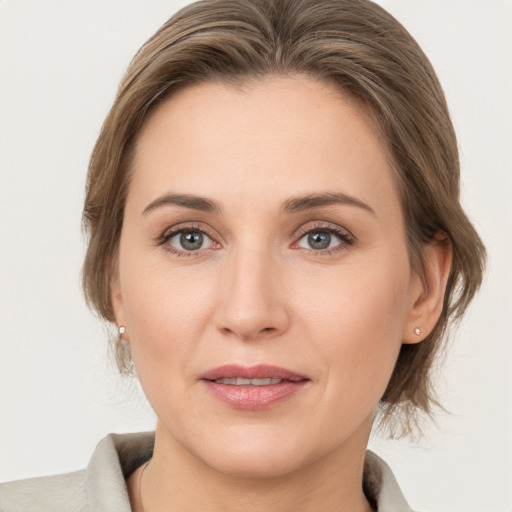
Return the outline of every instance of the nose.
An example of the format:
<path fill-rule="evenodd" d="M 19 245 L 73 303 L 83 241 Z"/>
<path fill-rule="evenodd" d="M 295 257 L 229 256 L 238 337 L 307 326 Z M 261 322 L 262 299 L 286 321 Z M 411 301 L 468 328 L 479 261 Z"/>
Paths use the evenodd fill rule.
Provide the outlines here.
<path fill-rule="evenodd" d="M 284 333 L 289 328 L 290 316 L 286 306 L 286 291 L 283 286 L 283 275 L 274 256 L 264 251 L 257 251 L 253 250 L 239 251 L 226 261 L 219 292 L 219 302 L 216 311 L 216 326 L 223 334 L 237 337 L 244 340 L 268 339 L 276 337 Z"/>

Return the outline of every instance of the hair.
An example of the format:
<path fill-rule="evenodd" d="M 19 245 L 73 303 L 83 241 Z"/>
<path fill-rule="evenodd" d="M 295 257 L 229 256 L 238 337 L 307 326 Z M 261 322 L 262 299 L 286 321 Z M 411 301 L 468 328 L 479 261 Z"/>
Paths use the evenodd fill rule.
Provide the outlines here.
<path fill-rule="evenodd" d="M 456 138 L 442 88 L 428 59 L 406 29 L 385 10 L 368 0 L 203 0 L 184 7 L 161 27 L 140 49 L 128 68 L 92 153 L 87 180 L 83 222 L 89 241 L 83 269 L 83 286 L 88 303 L 107 321 L 115 322 L 111 299 L 111 266 L 118 249 L 136 139 L 148 114 L 177 90 L 189 85 L 218 81 L 230 84 L 276 75 L 303 75 L 332 84 L 362 105 L 374 121 L 388 146 L 402 203 L 411 268 L 421 274 L 423 270 L 424 250 L 440 233 L 452 242 L 452 264 L 440 317 L 434 329 L 420 344 L 403 344 L 392 376 L 380 403 L 380 419 L 392 435 L 408 434 L 422 412 L 430 415 L 439 403 L 435 396 L 432 376 L 448 325 L 461 317 L 481 283 L 485 260 L 485 249 L 478 235 L 462 210 L 459 199 L 459 162 Z M 117 338 L 117 362 L 122 373 L 131 369 L 130 353 Z"/>

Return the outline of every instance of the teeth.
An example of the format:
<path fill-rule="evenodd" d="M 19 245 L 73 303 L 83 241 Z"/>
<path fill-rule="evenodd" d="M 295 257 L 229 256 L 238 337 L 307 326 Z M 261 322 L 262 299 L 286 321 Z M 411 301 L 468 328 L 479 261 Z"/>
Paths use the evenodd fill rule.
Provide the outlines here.
<path fill-rule="evenodd" d="M 282 381 L 281 380 L 281 379 L 272 378 L 258 379 L 254 378 L 256 379 L 251 379 L 251 385 L 258 386 L 263 386 L 268 385 L 277 384 Z"/>
<path fill-rule="evenodd" d="M 250 386 L 248 385 L 257 386 L 263 386 L 277 384 L 281 382 L 281 379 L 273 378 L 253 378 L 253 379 L 237 377 L 238 378 L 221 378 L 214 381 L 217 383 L 230 385 L 245 386 Z"/>

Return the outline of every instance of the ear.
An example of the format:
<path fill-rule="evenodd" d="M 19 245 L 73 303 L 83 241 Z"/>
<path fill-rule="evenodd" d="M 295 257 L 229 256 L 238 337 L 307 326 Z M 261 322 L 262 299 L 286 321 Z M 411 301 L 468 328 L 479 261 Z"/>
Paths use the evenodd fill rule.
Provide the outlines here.
<path fill-rule="evenodd" d="M 110 295 L 113 311 L 115 316 L 116 326 L 117 330 L 121 326 L 125 327 L 125 331 L 119 334 L 123 341 L 129 343 L 128 330 L 126 324 L 126 318 L 119 276 L 119 267 L 118 256 L 116 255 L 113 260 L 111 267 L 111 286 Z"/>
<path fill-rule="evenodd" d="M 424 251 L 424 275 L 416 274 L 412 277 L 409 309 L 402 336 L 403 343 L 408 344 L 418 343 L 427 337 L 434 328 L 442 312 L 446 287 L 451 268 L 452 254 L 452 246 L 451 241 L 445 233 L 440 232 L 426 247 Z"/>

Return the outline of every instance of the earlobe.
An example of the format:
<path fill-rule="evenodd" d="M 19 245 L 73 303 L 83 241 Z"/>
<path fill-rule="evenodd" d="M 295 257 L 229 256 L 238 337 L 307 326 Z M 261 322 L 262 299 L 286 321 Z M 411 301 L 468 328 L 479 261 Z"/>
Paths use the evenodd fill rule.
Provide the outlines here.
<path fill-rule="evenodd" d="M 126 327 L 123 325 L 118 325 L 118 335 L 120 340 L 126 343 L 129 343 L 126 332 Z"/>
<path fill-rule="evenodd" d="M 452 253 L 451 239 L 444 233 L 438 233 L 434 239 L 425 247 L 423 258 L 425 272 L 421 275 L 414 275 L 411 287 L 410 305 L 408 317 L 405 323 L 402 338 L 403 343 L 408 344 L 418 343 L 427 337 L 434 328 L 441 314 L 444 303 L 445 292 L 451 267 Z"/>
<path fill-rule="evenodd" d="M 117 263 L 112 267 L 110 298 L 115 317 L 115 321 L 117 325 L 117 329 L 120 339 L 125 342 L 129 342 L 126 326 L 126 320 L 119 277 L 118 265 Z"/>

